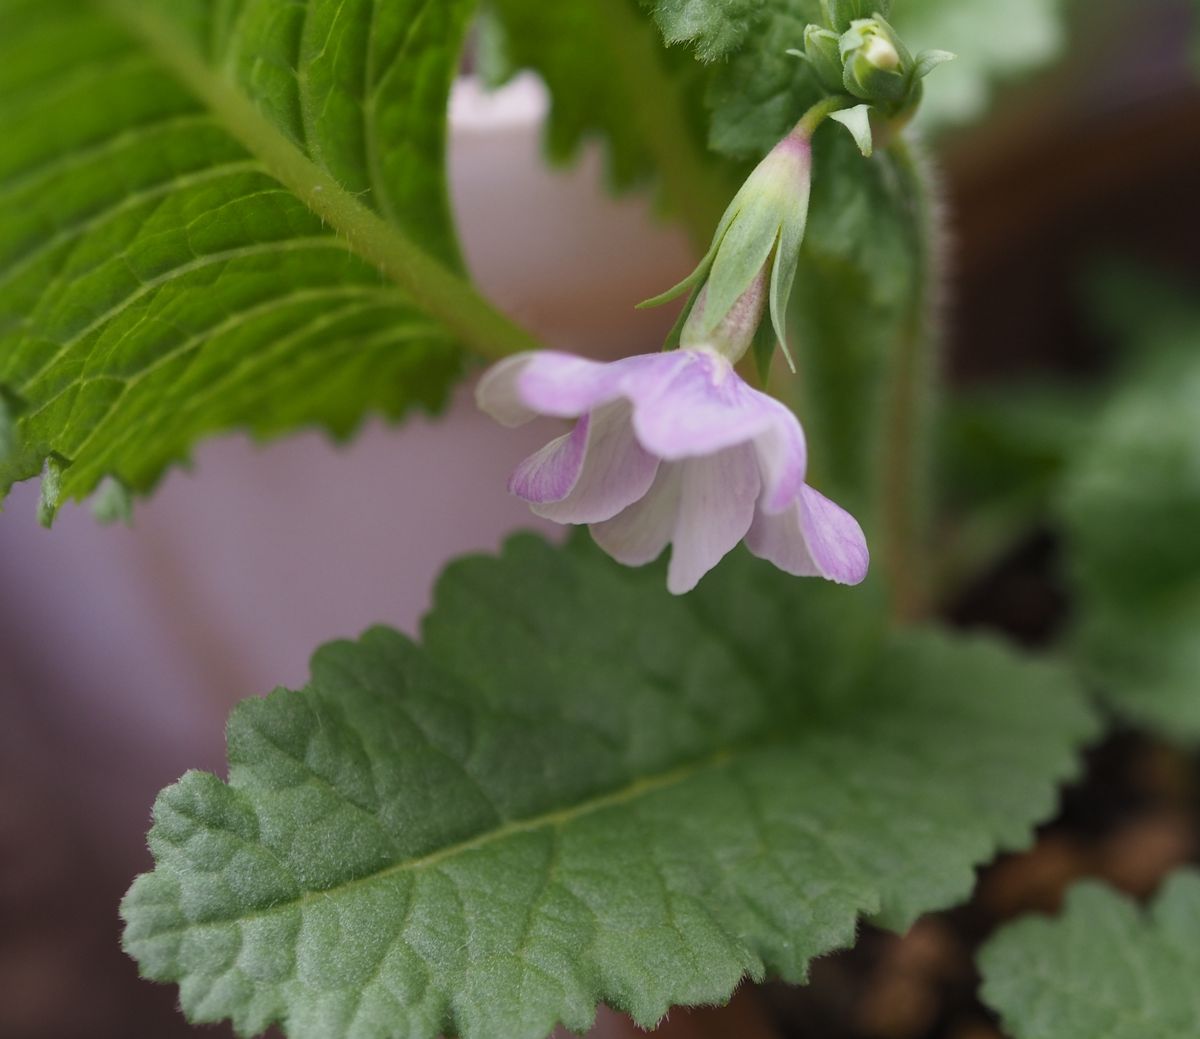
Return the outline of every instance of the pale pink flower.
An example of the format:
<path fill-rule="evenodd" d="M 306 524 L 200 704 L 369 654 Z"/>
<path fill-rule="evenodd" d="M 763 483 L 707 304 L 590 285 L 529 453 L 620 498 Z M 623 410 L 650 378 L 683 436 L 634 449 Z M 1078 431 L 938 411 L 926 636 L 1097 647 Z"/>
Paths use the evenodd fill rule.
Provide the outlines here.
<path fill-rule="evenodd" d="M 573 429 L 522 462 L 509 480 L 509 489 L 541 516 L 563 524 L 588 524 L 595 541 L 617 561 L 634 566 L 649 563 L 672 545 L 667 584 L 671 593 L 686 593 L 742 539 L 750 551 L 794 575 L 823 577 L 847 585 L 864 580 L 869 555 L 861 527 L 847 512 L 805 484 L 806 446 L 799 422 L 787 406 L 745 384 L 724 355 L 701 346 L 601 363 L 554 351 L 529 352 L 503 360 L 486 373 L 476 390 L 479 407 L 503 424 L 514 427 L 541 415 L 578 420 Z"/>

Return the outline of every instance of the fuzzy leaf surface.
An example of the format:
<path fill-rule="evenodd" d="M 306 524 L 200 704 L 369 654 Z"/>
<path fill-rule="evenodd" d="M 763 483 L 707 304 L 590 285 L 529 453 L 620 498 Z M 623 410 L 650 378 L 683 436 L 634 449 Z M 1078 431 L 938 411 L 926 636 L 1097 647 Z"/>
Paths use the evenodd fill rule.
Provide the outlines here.
<path fill-rule="evenodd" d="M 1028 917 L 1004 928 L 980 952 L 984 1000 L 1001 1014 L 1007 1033 L 1015 1039 L 1191 1039 L 1200 1033 L 1200 875 L 1189 868 L 1170 877 L 1148 911 L 1143 912 L 1134 902 L 1099 883 L 1083 882 L 1069 892 L 1063 914 L 1058 918 Z"/>
<path fill-rule="evenodd" d="M 0 115 L 6 138 L 0 161 L 0 394 L 16 417 L 0 447 L 0 497 L 17 481 L 36 475 L 50 455 L 63 459 L 60 496 L 82 498 L 109 474 L 133 491 L 144 492 L 204 434 L 237 427 L 266 436 L 314 423 L 346 436 L 369 411 L 398 417 L 413 405 L 438 406 L 462 364 L 453 331 L 381 274 L 384 254 L 407 267 L 415 283 L 426 267 L 445 280 L 459 266 L 443 178 L 445 108 L 471 0 L 235 0 L 219 3 L 197 0 L 0 0 Z"/>
<path fill-rule="evenodd" d="M 1023 660 L 993 642 L 920 631 L 886 633 L 869 595 L 796 581 L 743 554 L 726 561 L 692 597 L 670 598 L 659 570 L 625 571 L 586 545 L 559 550 L 526 535 L 511 540 L 499 558 L 469 558 L 448 568 L 418 645 L 384 628 L 317 651 L 308 688 L 243 703 L 228 730 L 229 782 L 194 772 L 159 795 L 150 837 L 157 868 L 137 880 L 123 904 L 126 946 L 149 978 L 180 983 L 183 1008 L 195 1022 L 231 1018 L 244 1034 L 281 1020 L 292 1039 L 430 1039 L 439 1034 L 539 1039 L 559 1023 L 586 1030 L 602 1000 L 651 1025 L 673 1005 L 724 1001 L 744 975 L 804 980 L 811 957 L 852 942 L 860 914 L 902 929 L 920 912 L 965 898 L 976 866 L 998 850 L 1027 845 L 1033 824 L 1053 811 L 1056 784 L 1076 770 L 1078 746 L 1094 732 L 1094 719 L 1064 670 Z"/>

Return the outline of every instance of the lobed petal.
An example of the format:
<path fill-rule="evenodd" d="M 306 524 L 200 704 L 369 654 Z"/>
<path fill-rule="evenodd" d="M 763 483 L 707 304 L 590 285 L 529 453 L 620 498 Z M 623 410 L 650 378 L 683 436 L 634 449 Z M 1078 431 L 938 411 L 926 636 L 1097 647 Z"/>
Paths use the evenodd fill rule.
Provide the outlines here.
<path fill-rule="evenodd" d="M 638 500 L 650 489 L 659 465 L 658 459 L 646 452 L 634 437 L 630 423 L 631 407 L 626 401 L 617 401 L 581 418 L 571 433 L 552 442 L 520 464 L 509 481 L 509 490 L 529 503 L 536 514 L 559 523 L 589 523 L 607 520 Z"/>
<path fill-rule="evenodd" d="M 634 404 L 634 429 L 643 446 L 661 458 L 675 460 L 711 455 L 723 449 L 752 440 L 772 424 L 773 415 L 763 402 L 771 399 L 750 389 L 724 358 L 705 350 L 678 350 L 661 356 L 673 361 L 639 373 L 637 380 L 627 380 L 626 392 Z"/>
<path fill-rule="evenodd" d="M 783 511 L 797 497 L 806 472 L 806 444 L 800 424 L 791 410 L 770 396 L 748 386 L 724 358 L 705 350 L 683 350 L 674 352 L 677 362 L 640 372 L 635 386 L 630 379 L 627 391 L 634 404 L 633 426 L 640 442 L 652 453 L 670 461 L 711 455 L 739 444 L 755 442 L 765 495 L 764 508 L 771 512 Z"/>
<path fill-rule="evenodd" d="M 755 516 L 755 504 L 760 492 L 761 482 L 753 448 L 749 445 L 742 445 L 683 463 L 678 518 L 672 541 L 672 551 L 667 580 L 668 590 L 675 595 L 690 591 L 747 533 Z"/>
<path fill-rule="evenodd" d="M 854 585 L 864 581 L 869 565 L 869 553 L 862 528 L 850 514 L 806 484 L 790 509 L 773 515 L 759 508 L 745 540 L 747 548 L 755 555 L 796 576 L 820 576 L 840 584 Z"/>

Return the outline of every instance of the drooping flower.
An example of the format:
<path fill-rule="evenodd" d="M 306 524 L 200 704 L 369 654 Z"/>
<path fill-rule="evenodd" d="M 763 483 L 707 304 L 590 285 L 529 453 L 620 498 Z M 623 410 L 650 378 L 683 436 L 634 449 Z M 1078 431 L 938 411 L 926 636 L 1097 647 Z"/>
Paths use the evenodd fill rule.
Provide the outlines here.
<path fill-rule="evenodd" d="M 691 290 L 679 327 L 678 349 L 603 363 L 551 351 L 526 352 L 499 362 L 480 381 L 476 397 L 481 408 L 504 425 L 520 425 L 540 415 L 577 420 L 573 429 L 521 462 L 508 485 L 538 515 L 565 524 L 587 524 L 596 542 L 618 561 L 633 566 L 649 563 L 671 545 L 667 585 L 675 595 L 688 591 L 738 543 L 790 573 L 857 585 L 866 575 L 869 554 L 861 528 L 851 515 L 806 484 L 806 443 L 799 421 L 788 407 L 745 383 L 733 367 L 759 337 L 760 324 L 782 341 L 783 321 L 805 228 L 811 169 L 810 137 L 817 121 L 804 119 L 756 168 L 728 207 L 705 258 L 689 278 L 651 304 Z"/>
<path fill-rule="evenodd" d="M 501 361 L 484 376 L 476 392 L 481 408 L 506 426 L 519 425 L 541 415 L 578 420 L 573 429 L 519 464 L 508 483 L 510 491 L 529 503 L 535 514 L 564 524 L 588 524 L 596 542 L 620 563 L 636 566 L 650 562 L 672 545 L 667 586 L 675 595 L 688 591 L 742 539 L 750 551 L 790 573 L 855 585 L 865 577 L 869 555 L 861 528 L 848 513 L 805 484 L 806 445 L 799 421 L 785 405 L 745 384 L 724 355 L 707 348 L 688 348 L 602 363 L 552 351 L 526 353 Z"/>
<path fill-rule="evenodd" d="M 639 305 L 656 307 L 690 291 L 691 295 L 681 314 L 694 343 L 714 345 L 734 361 L 749 347 L 765 308 L 775 335 L 767 342 L 771 350 L 778 341 L 790 368 L 794 367 L 786 339 L 786 315 L 806 228 L 812 175 L 812 134 L 823 115 L 802 119 L 756 166 L 731 201 L 717 227 L 708 252 L 688 277 L 667 291 Z M 745 319 L 730 326 L 728 318 L 739 307 Z M 722 334 L 723 323 L 728 342 L 717 344 L 712 339 Z M 702 294 L 708 306 L 699 307 Z"/>

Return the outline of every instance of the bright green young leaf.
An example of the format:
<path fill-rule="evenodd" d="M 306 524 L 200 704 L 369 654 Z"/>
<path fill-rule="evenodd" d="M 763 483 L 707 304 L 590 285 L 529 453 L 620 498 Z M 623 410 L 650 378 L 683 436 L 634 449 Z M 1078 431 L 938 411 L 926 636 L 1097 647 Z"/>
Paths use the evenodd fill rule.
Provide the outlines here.
<path fill-rule="evenodd" d="M 497 558 L 455 563 L 442 578 L 420 647 L 386 629 L 317 652 L 309 687 L 243 703 L 228 725 L 229 782 L 192 772 L 158 798 L 150 840 L 158 867 L 136 881 L 123 905 L 126 947 L 149 978 L 180 983 L 183 1008 L 195 1022 L 231 1018 L 248 1035 L 279 1019 L 292 1039 L 430 1039 L 439 1034 L 539 1039 L 559 1022 L 585 1030 L 600 999 L 651 1025 L 673 1005 L 724 1001 L 743 975 L 804 980 L 811 957 L 852 942 L 862 913 L 896 929 L 969 893 L 975 867 L 998 850 L 1027 845 L 1032 825 L 1053 811 L 1056 784 L 1075 771 L 1078 746 L 1094 732 L 1093 718 L 1063 670 L 1022 660 L 993 642 L 917 631 L 884 633 L 869 594 L 796 581 L 741 553 L 725 563 L 694 596 L 671 598 L 659 573 L 623 570 L 586 545 L 559 550 L 522 535 Z"/>
<path fill-rule="evenodd" d="M 1200 325 L 1194 318 L 1190 326 L 1167 326 L 1174 350 L 1147 334 L 1139 337 L 1139 353 L 1154 360 L 1131 379 L 1096 418 L 1092 432 L 1068 474 L 1061 500 L 1078 603 L 1073 645 L 1087 676 L 1122 712 L 1171 736 L 1193 742 L 1200 739 L 1200 541 L 1200 365 L 1196 354 Z"/>
<path fill-rule="evenodd" d="M 443 180 L 444 112 L 471 0 L 372 2 L 368 0 L 0 0 L 0 115 L 5 137 L 0 156 L 0 398 L 17 418 L 0 445 L 0 497 L 16 481 L 36 475 L 50 455 L 61 459 L 60 497 L 83 497 L 109 474 L 133 491 L 145 491 L 204 434 L 237 426 L 265 436 L 315 422 L 345 436 L 369 410 L 397 417 L 414 404 L 436 407 L 461 366 L 461 345 L 504 351 L 527 341 L 461 281 Z"/>
<path fill-rule="evenodd" d="M 980 953 L 984 1000 L 999 1013 L 1011 1039 L 1194 1039 L 1200 1032 L 1200 875 L 1189 868 L 1170 877 L 1149 910 L 1143 913 L 1133 902 L 1099 883 L 1085 882 L 1068 893 L 1064 914 L 1057 919 L 1030 917 L 1004 928 Z"/>

